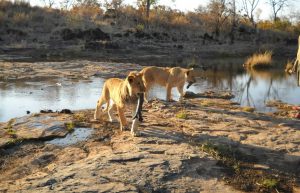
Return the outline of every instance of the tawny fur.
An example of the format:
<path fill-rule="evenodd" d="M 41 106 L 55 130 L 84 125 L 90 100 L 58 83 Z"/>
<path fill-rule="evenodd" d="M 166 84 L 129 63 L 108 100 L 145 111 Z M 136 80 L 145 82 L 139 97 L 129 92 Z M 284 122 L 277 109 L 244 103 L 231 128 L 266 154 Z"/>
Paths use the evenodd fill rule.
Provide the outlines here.
<path fill-rule="evenodd" d="M 146 90 L 145 93 L 145 100 L 147 100 L 149 90 L 156 84 L 160 85 L 161 86 L 166 87 L 167 91 L 166 101 L 170 101 L 172 100 L 171 91 L 173 87 L 176 87 L 179 93 L 180 93 L 180 97 L 182 98 L 184 94 L 183 90 L 185 82 L 192 83 L 196 82 L 195 77 L 194 69 L 187 69 L 179 67 L 167 68 L 165 68 L 152 66 L 150 67 L 146 67 L 141 71 L 139 72 L 143 74 L 143 79 Z"/>
<path fill-rule="evenodd" d="M 298 41 L 298 48 L 297 57 L 294 63 L 293 70 L 291 71 L 296 72 L 296 70 L 298 67 L 299 64 L 300 66 L 300 36 L 299 34 Z"/>
<path fill-rule="evenodd" d="M 145 88 L 142 79 L 142 75 L 137 72 L 130 72 L 126 79 L 124 80 L 117 78 L 111 78 L 105 81 L 102 91 L 102 93 L 97 103 L 97 106 L 94 115 L 94 119 L 100 119 L 101 114 L 102 110 L 102 105 L 106 103 L 106 109 L 103 111 L 107 111 L 112 122 L 111 116 L 112 116 L 111 112 L 115 109 L 117 109 L 120 122 L 121 131 L 128 126 L 128 124 L 124 112 L 128 105 L 132 105 L 137 104 L 138 97 L 137 94 L 145 92 Z M 111 99 L 113 102 L 113 104 L 110 104 Z M 135 105 L 133 109 L 135 110 Z"/>

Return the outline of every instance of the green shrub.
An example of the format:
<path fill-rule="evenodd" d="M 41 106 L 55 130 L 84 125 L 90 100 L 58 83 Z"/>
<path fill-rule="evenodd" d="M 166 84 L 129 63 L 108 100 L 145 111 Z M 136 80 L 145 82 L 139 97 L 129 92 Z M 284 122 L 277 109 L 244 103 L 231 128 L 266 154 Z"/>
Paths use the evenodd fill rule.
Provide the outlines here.
<path fill-rule="evenodd" d="M 144 31 L 145 26 L 142 24 L 137 24 L 139 25 L 135 25 L 137 26 L 135 27 L 138 32 Z"/>
<path fill-rule="evenodd" d="M 176 116 L 177 118 L 182 119 L 187 119 L 188 117 L 188 115 L 186 111 L 181 111 L 177 113 Z"/>
<path fill-rule="evenodd" d="M 74 131 L 75 125 L 73 122 L 67 122 L 69 123 L 65 123 L 65 125 L 66 129 L 70 132 Z"/>

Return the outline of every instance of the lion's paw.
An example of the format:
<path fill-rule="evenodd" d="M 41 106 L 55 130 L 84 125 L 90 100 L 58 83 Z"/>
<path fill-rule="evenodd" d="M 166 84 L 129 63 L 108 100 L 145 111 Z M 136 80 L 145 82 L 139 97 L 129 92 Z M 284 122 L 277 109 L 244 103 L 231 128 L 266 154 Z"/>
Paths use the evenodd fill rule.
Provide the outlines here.
<path fill-rule="evenodd" d="M 141 136 L 141 132 L 137 131 L 133 132 L 131 132 L 131 135 L 134 137 L 140 137 Z"/>
<path fill-rule="evenodd" d="M 121 131 L 124 131 L 129 130 L 128 126 L 121 126 Z"/>

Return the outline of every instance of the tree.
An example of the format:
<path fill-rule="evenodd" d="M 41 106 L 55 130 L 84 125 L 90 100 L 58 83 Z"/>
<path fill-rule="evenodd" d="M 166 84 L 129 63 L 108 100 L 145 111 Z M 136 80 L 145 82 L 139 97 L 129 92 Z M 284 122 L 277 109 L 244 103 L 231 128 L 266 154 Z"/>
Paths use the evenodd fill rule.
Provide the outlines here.
<path fill-rule="evenodd" d="M 236 7 L 236 0 L 231 0 L 230 5 L 230 15 L 231 25 L 231 29 L 229 34 L 230 38 L 230 43 L 233 44 L 235 39 L 235 31 L 238 24 L 237 10 Z"/>
<path fill-rule="evenodd" d="M 62 0 L 64 1 L 60 2 L 60 5 L 61 9 L 65 9 L 66 10 L 70 9 L 73 5 L 74 4 L 74 0 Z"/>
<path fill-rule="evenodd" d="M 146 11 L 146 17 L 149 18 L 150 9 L 151 5 L 154 5 L 158 3 L 158 0 L 137 0 L 137 3 L 138 7 L 145 11 Z"/>
<path fill-rule="evenodd" d="M 105 0 L 104 3 L 105 8 L 108 9 L 114 9 L 116 10 L 120 8 L 123 2 L 123 0 Z"/>
<path fill-rule="evenodd" d="M 226 2 L 227 4 L 226 0 L 210 0 L 210 1 L 208 5 L 208 9 L 211 16 L 212 16 L 214 28 L 214 32 L 217 38 L 220 34 L 220 30 L 224 23 L 227 19 L 229 17 L 230 13 L 227 7 Z"/>
<path fill-rule="evenodd" d="M 76 0 L 76 4 L 75 2 L 71 10 L 71 13 L 78 16 L 79 16 L 80 19 L 83 19 L 88 20 L 96 18 L 98 15 L 102 13 L 101 5 L 99 1 L 97 0 Z"/>
<path fill-rule="evenodd" d="M 93 7 L 100 7 L 101 4 L 99 4 L 101 3 L 97 1 L 99 0 L 77 0 L 77 6 Z"/>
<path fill-rule="evenodd" d="M 49 6 L 47 7 L 52 8 L 55 3 L 55 0 L 42 0 L 45 6 Z"/>
<path fill-rule="evenodd" d="M 289 0 L 268 0 L 268 3 L 271 7 L 273 14 L 273 20 L 274 22 L 278 20 L 278 15 L 279 11 L 280 11 L 285 8 L 288 4 L 287 5 L 288 1 Z"/>
<path fill-rule="evenodd" d="M 260 0 L 242 0 L 242 8 L 244 11 L 246 16 L 255 28 L 254 13 L 255 9 L 256 9 L 258 4 Z"/>

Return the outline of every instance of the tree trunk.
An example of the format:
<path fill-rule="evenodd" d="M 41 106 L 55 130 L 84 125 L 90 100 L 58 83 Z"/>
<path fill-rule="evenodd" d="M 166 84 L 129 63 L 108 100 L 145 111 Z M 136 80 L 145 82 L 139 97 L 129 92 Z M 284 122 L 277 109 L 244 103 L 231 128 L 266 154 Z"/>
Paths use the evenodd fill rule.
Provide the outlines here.
<path fill-rule="evenodd" d="M 233 0 L 232 3 L 232 9 L 231 24 L 230 39 L 230 44 L 234 44 L 235 37 L 236 21 L 236 9 L 235 0 Z"/>
<path fill-rule="evenodd" d="M 147 0 L 146 9 L 146 14 L 147 20 L 149 18 L 150 6 L 150 0 Z"/>

